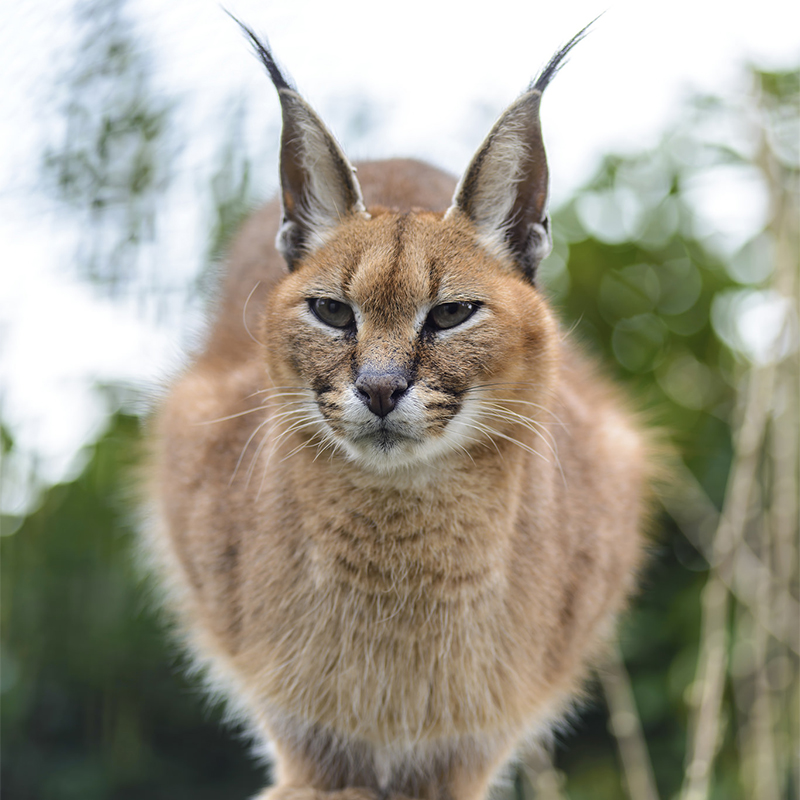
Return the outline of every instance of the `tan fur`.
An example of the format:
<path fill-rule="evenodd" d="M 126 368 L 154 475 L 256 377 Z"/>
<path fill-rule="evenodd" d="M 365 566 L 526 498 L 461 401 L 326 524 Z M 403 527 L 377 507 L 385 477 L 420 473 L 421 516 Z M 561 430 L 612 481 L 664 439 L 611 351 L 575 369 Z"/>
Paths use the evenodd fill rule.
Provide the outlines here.
<path fill-rule="evenodd" d="M 636 427 L 608 386 L 595 377 L 559 328 L 544 298 L 507 255 L 486 249 L 474 224 L 456 207 L 444 216 L 456 183 L 442 173 L 415 161 L 362 164 L 357 173 L 369 215 L 350 214 L 288 274 L 273 244 L 280 222 L 277 203 L 254 215 L 233 246 L 219 310 L 205 349 L 172 388 L 157 416 L 153 494 L 160 523 L 153 538 L 182 628 L 198 657 L 274 746 L 277 786 L 266 793 L 269 800 L 371 800 L 378 797 L 479 799 L 519 743 L 545 729 L 566 710 L 632 589 L 640 557 L 646 453 Z M 414 383 L 403 403 L 418 441 L 404 439 L 384 453 L 371 438 L 356 442 L 349 414 L 361 413 L 352 380 L 364 368 L 413 370 Z M 420 334 L 420 319 L 432 305 L 459 300 L 482 303 L 473 319 L 433 337 Z M 357 308 L 357 336 L 327 329 L 308 310 L 312 297 L 335 297 Z"/>

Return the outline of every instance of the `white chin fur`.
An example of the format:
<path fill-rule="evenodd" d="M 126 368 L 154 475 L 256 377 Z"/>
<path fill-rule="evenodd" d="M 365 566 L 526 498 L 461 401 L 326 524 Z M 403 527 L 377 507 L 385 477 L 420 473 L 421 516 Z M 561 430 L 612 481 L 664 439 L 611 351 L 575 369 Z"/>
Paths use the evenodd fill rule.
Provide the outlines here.
<path fill-rule="evenodd" d="M 384 474 L 400 470 L 405 471 L 448 458 L 468 457 L 469 446 L 483 439 L 472 424 L 479 414 L 478 401 L 470 400 L 465 401 L 458 413 L 447 424 L 442 434 L 435 436 L 425 435 L 423 425 L 420 439 L 397 436 L 390 446 L 382 445 L 376 435 L 353 440 L 332 434 L 340 448 L 350 460 L 367 470 Z"/>

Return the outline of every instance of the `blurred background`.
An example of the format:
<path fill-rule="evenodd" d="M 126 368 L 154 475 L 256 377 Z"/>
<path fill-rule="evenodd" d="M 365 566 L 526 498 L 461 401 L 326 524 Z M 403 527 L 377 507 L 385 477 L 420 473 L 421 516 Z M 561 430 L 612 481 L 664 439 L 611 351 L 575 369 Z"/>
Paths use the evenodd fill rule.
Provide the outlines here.
<path fill-rule="evenodd" d="M 549 89 L 541 112 L 551 168 L 554 251 L 541 268 L 541 283 L 568 327 L 667 433 L 678 454 L 670 482 L 660 490 L 650 563 L 608 663 L 598 670 L 581 712 L 558 732 L 552 752 L 526 754 L 497 794 L 518 800 L 800 799 L 798 539 L 798 294 L 800 283 L 800 8 L 777 0 L 753 4 L 677 1 L 664 7 L 620 2 L 606 12 Z M 143 423 L 160 386 L 197 342 L 226 245 L 245 215 L 274 192 L 280 119 L 275 94 L 234 23 L 211 0 L 57 0 L 0 8 L 0 238 L 4 251 L 0 292 L 0 570 L 2 790 L 8 800 L 248 798 L 264 784 L 269 770 L 249 755 L 250 745 L 200 689 L 160 618 L 135 558 L 138 524 L 134 479 L 144 451 Z M 278 57 L 354 159 L 402 155 L 422 157 L 459 174 L 497 116 L 558 47 L 606 7 L 586 0 L 541 9 L 506 0 L 472 12 L 466 4 L 409 2 L 400 8 L 357 2 L 241 3 L 226 7 L 269 39 Z"/>

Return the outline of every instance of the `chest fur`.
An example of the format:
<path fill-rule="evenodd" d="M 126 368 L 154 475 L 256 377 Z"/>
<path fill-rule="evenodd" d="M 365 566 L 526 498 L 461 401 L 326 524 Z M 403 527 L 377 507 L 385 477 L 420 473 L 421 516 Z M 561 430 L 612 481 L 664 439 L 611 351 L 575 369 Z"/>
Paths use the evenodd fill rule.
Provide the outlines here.
<path fill-rule="evenodd" d="M 513 637 L 508 612 L 507 560 L 516 516 L 515 504 L 503 494 L 477 493 L 464 486 L 456 493 L 444 486 L 391 491 L 385 486 L 356 486 L 343 478 L 329 486 L 299 484 L 274 496 L 280 510 L 272 515 L 286 523 L 279 536 L 261 536 L 261 548 L 271 548 L 272 573 L 245 576 L 244 646 L 237 659 L 242 665 L 259 664 L 259 695 L 282 712 L 328 725 L 350 735 L 377 742 L 418 741 L 446 733 L 491 729 L 514 715 L 505 698 L 513 696 L 515 677 L 509 673 Z M 244 558 L 245 569 L 254 570 L 269 557 L 256 547 Z M 265 616 L 264 607 L 275 609 Z"/>

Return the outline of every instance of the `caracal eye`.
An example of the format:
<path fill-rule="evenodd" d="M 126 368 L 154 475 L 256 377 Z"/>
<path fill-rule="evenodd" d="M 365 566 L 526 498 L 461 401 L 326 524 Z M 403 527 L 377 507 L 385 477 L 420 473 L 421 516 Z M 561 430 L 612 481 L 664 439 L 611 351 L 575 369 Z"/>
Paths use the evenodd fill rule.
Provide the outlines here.
<path fill-rule="evenodd" d="M 431 327 L 438 329 L 446 329 L 454 327 L 464 322 L 475 313 L 479 306 L 477 303 L 463 302 L 448 302 L 432 308 L 428 318 L 428 322 Z"/>
<path fill-rule="evenodd" d="M 310 298 L 308 301 L 311 309 L 317 318 L 326 324 L 336 328 L 346 328 L 351 326 L 354 320 L 354 314 L 352 308 L 343 302 L 328 298 Z"/>

